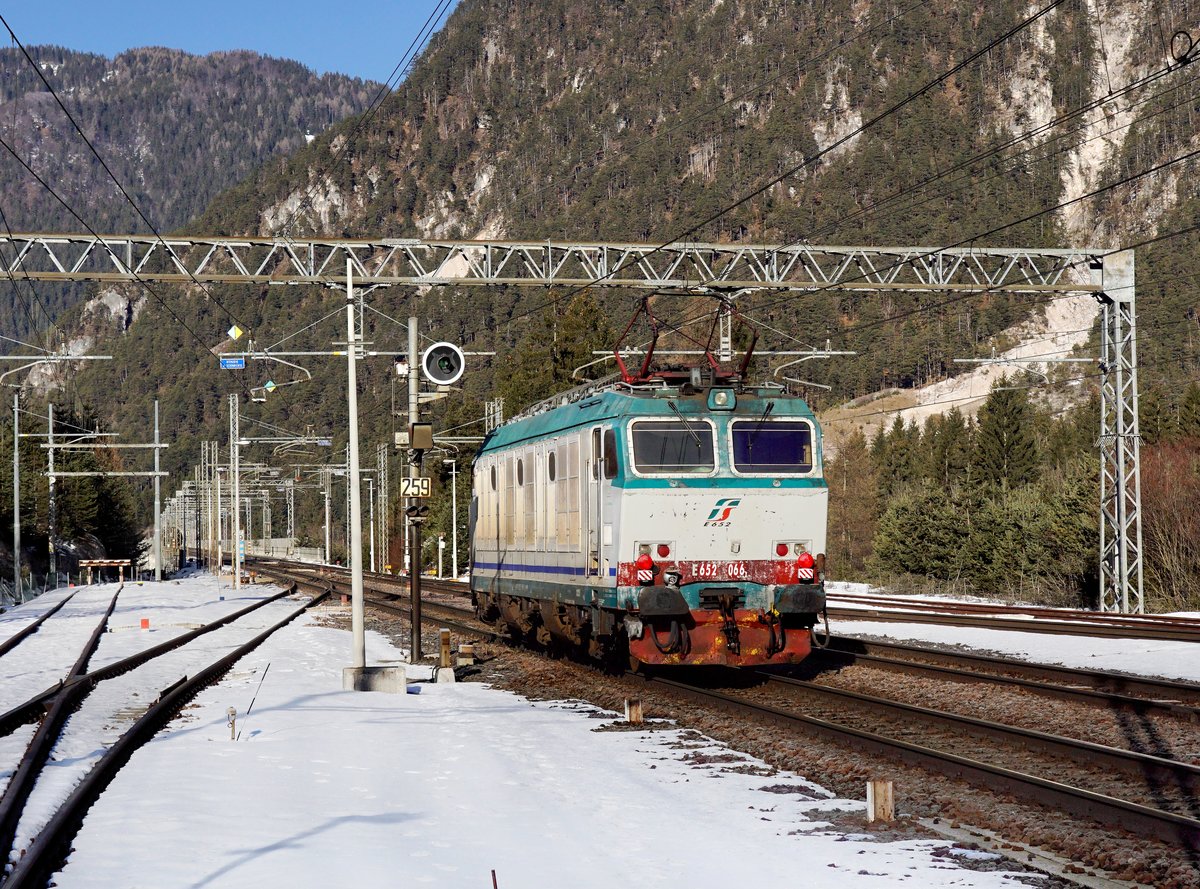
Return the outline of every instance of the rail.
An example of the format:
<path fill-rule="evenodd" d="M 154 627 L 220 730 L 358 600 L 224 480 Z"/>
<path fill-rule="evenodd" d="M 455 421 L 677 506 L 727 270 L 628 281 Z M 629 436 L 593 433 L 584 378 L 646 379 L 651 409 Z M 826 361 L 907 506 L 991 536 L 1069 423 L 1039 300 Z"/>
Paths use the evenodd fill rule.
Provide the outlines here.
<path fill-rule="evenodd" d="M 325 598 L 326 594 L 322 593 L 291 612 L 284 618 L 191 677 L 185 677 L 163 690 L 151 706 L 104 754 L 58 809 L 24 855 L 16 863 L 7 880 L 0 884 L 5 889 L 30 889 L 43 886 L 65 859 L 87 811 L 137 749 L 146 743 L 204 688 L 221 677 L 239 659 L 255 649 L 269 637 Z"/>
<path fill-rule="evenodd" d="M 760 719 L 820 736 L 874 755 L 884 755 L 939 773 L 958 778 L 1030 801 L 1120 827 L 1143 836 L 1176 842 L 1191 849 L 1200 849 L 1200 820 L 1122 800 L 902 740 L 757 703 L 676 680 L 631 674 L 646 684 L 740 716 Z"/>

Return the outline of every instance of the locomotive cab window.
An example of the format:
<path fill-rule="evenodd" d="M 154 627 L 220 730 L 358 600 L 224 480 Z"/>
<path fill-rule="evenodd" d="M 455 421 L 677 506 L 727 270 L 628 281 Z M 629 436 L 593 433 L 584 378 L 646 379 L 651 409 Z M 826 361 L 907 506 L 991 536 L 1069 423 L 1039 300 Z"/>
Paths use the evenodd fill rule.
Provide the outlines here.
<path fill-rule="evenodd" d="M 603 474 L 605 479 L 615 479 L 618 473 L 617 446 L 615 432 L 611 429 L 605 429 L 603 435 L 604 457 L 603 465 L 604 470 Z"/>
<path fill-rule="evenodd" d="M 645 474 L 709 474 L 715 470 L 715 455 L 713 427 L 705 421 L 635 421 L 631 427 L 634 465 L 638 472 Z"/>
<path fill-rule="evenodd" d="M 813 468 L 812 428 L 808 422 L 785 420 L 744 420 L 731 423 L 733 465 L 736 472 L 774 475 L 810 473 Z"/>

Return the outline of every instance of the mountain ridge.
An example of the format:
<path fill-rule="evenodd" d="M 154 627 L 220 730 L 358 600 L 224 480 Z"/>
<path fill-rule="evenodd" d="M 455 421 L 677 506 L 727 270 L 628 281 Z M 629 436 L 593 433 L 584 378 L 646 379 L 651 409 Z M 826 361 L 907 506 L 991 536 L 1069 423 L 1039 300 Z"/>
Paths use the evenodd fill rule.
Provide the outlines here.
<path fill-rule="evenodd" d="M 1187 381 L 1200 375 L 1192 332 L 1200 332 L 1200 255 L 1195 238 L 1173 236 L 1200 217 L 1194 162 L 1141 176 L 1199 145 L 1188 64 L 1173 59 L 1158 33 L 1200 28 L 1200 9 L 1159 0 L 1068 0 L 1023 31 L 1032 7 L 942 0 L 905 6 L 836 0 L 820 6 L 783 0 L 702 3 L 679 0 L 551 0 L 534 8 L 493 0 L 463 0 L 396 90 L 369 117 L 351 118 L 270 162 L 216 197 L 184 230 L 234 236 L 281 232 L 342 237 L 464 237 L 484 232 L 511 238 L 666 242 L 675 237 L 736 243 L 970 244 L 986 233 L 988 246 L 1058 247 L 1080 242 L 1103 248 L 1170 235 L 1138 251 L 1144 389 L 1163 392 L 1167 408 L 1178 413 Z M 820 410 L 894 386 L 908 392 L 955 375 L 954 358 L 987 355 L 1036 309 L 1036 300 L 995 293 L 938 302 L 910 293 L 866 295 L 827 291 L 790 298 L 747 295 L 739 305 L 765 330 L 764 349 L 832 344 L 857 356 L 806 366 L 810 399 Z M 170 288 L 171 304 L 203 340 L 198 344 L 152 303 L 126 331 L 115 318 L 106 343 L 118 360 L 82 370 L 75 385 L 79 397 L 110 397 L 114 416 L 145 416 L 150 398 L 160 396 L 181 444 L 169 457 L 173 473 L 192 465 L 199 440 L 222 435 L 221 396 L 236 384 L 261 385 L 257 369 L 222 376 L 209 352 L 222 347 L 226 306 L 267 343 L 307 332 L 313 349 L 341 334 L 313 327 L 337 301 L 318 288 Z M 373 293 L 367 334 L 381 348 L 405 348 L 396 319 L 418 315 L 425 334 L 498 354 L 470 369 L 461 394 L 430 408 L 441 429 L 479 420 L 485 398 L 504 395 L 509 413 L 562 384 L 577 354 L 606 345 L 600 328 L 632 314 L 640 294 L 605 291 L 583 306 L 584 293 L 448 288 Z M 250 409 L 266 422 L 339 428 L 345 380 L 339 367 L 325 366 L 312 380 Z M 360 369 L 366 449 L 391 441 L 390 368 Z M 654 303 L 672 323 L 712 311 L 710 298 L 660 293 Z M 1001 34 L 1017 33 L 948 79 L 942 74 Z M 584 334 L 568 348 L 557 336 L 568 321 Z M 1084 202 L 1080 197 L 1126 177 L 1138 177 Z M 1079 387 L 1083 401 L 1098 388 L 1094 374 Z M 149 387 L 128 388 L 131 372 L 153 381 Z M 594 311 L 593 327 L 577 324 L 580 311 Z M 877 122 L 826 153 L 868 120 Z"/>
<path fill-rule="evenodd" d="M 196 215 L 217 195 L 272 157 L 303 146 L 307 127 L 319 131 L 365 106 L 379 86 L 341 75 L 316 75 L 299 63 L 241 50 L 198 55 L 160 47 L 132 48 L 112 58 L 43 44 L 25 49 L 141 211 L 161 233 L 171 232 Z M 81 139 L 20 48 L 0 48 L 0 136 L 62 196 L 92 229 L 100 233 L 145 232 L 147 227 Z M 7 152 L 0 155 L 0 205 L 9 231 L 80 231 L 84 226 L 35 182 Z M 85 288 L 47 288 L 42 295 L 47 311 L 33 319 L 17 317 L 7 333 L 41 331 L 63 311 L 85 298 Z"/>

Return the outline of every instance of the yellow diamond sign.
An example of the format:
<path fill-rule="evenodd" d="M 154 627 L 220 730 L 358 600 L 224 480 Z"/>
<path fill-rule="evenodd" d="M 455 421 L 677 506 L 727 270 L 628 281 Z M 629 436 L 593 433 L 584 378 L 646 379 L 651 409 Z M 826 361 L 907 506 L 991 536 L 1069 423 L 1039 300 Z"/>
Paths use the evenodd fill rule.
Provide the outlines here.
<path fill-rule="evenodd" d="M 245 333 L 236 323 L 229 328 L 227 332 L 229 336 L 232 340 L 237 340 Z"/>

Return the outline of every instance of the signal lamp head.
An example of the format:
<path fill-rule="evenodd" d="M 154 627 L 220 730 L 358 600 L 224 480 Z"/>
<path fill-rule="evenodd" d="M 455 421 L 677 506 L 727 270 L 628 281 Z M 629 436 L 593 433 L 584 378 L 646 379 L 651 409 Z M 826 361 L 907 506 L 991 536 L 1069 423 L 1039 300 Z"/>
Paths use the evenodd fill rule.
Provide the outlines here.
<path fill-rule="evenodd" d="M 670 554 L 670 545 L 663 543 L 657 546 L 657 553 L 660 558 L 667 558 Z"/>
<path fill-rule="evenodd" d="M 647 553 L 641 553 L 638 557 L 635 563 L 637 569 L 642 570 L 648 570 L 653 568 L 654 564 L 651 556 Z"/>
<path fill-rule="evenodd" d="M 801 568 L 811 568 L 814 564 L 814 560 L 811 554 L 807 552 L 802 552 L 797 559 L 796 565 Z"/>
<path fill-rule="evenodd" d="M 778 543 L 776 546 L 776 550 L 777 556 L 782 557 L 786 556 L 788 554 L 789 548 L 787 543 Z"/>
<path fill-rule="evenodd" d="M 438 385 L 450 385 L 459 380 L 463 373 L 465 365 L 465 356 L 458 346 L 448 342 L 438 342 L 426 349 L 422 357 L 422 369 L 426 379 Z"/>

